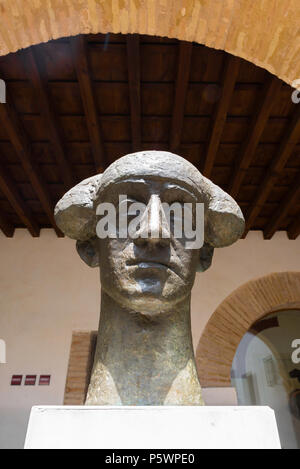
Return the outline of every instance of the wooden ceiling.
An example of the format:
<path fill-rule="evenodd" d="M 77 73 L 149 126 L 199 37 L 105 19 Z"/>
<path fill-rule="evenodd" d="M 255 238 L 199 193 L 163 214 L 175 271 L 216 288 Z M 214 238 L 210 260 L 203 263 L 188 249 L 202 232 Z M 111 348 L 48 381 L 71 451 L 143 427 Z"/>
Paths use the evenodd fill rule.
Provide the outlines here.
<path fill-rule="evenodd" d="M 246 217 L 246 235 L 249 230 L 262 230 L 265 238 L 270 239 L 277 230 L 286 230 L 290 239 L 294 239 L 300 234 L 300 106 L 291 102 L 292 88 L 259 67 L 221 51 L 213 50 L 201 45 L 147 36 L 102 34 L 60 39 L 43 44 L 0 58 L 0 77 L 7 83 L 7 104 L 0 104 L 0 227 L 7 237 L 13 236 L 15 228 L 27 227 L 32 236 L 39 236 L 40 229 L 52 227 L 61 236 L 53 217 L 54 206 L 64 192 L 80 181 L 104 169 L 117 158 L 136 150 L 154 149 L 169 150 L 177 153 L 189 160 L 214 182 L 232 195 L 239 203 Z"/>

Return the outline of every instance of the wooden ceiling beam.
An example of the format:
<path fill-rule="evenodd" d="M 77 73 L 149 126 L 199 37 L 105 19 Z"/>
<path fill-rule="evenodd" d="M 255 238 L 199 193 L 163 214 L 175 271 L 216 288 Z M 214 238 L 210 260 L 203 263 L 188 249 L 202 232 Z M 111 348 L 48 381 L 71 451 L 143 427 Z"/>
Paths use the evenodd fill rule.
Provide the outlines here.
<path fill-rule="evenodd" d="M 266 226 L 263 232 L 265 239 L 271 239 L 275 232 L 279 229 L 281 224 L 284 220 L 288 214 L 290 210 L 297 202 L 299 198 L 300 192 L 300 173 L 299 173 L 291 187 L 288 191 L 286 195 L 283 199 L 278 208 L 272 217 L 270 221 Z"/>
<path fill-rule="evenodd" d="M 37 196 L 43 208 L 46 213 L 51 224 L 59 237 L 63 235 L 56 225 L 54 217 L 54 205 L 48 192 L 47 187 L 41 176 L 40 172 L 35 163 L 30 150 L 30 143 L 15 109 L 8 94 L 6 104 L 0 104 L 0 120 L 22 164 L 24 170 Z"/>
<path fill-rule="evenodd" d="M 300 234 L 300 213 L 298 213 L 296 220 L 290 224 L 287 231 L 289 239 L 295 240 Z"/>
<path fill-rule="evenodd" d="M 188 88 L 193 43 L 180 41 L 179 46 L 178 68 L 175 89 L 175 93 L 174 104 L 171 123 L 170 139 L 169 143 L 170 151 L 174 152 L 178 151 L 180 144 L 183 124 L 186 96 Z"/>
<path fill-rule="evenodd" d="M 71 166 L 66 156 L 66 154 L 63 141 L 53 106 L 49 97 L 49 93 L 45 82 L 40 73 L 37 56 L 34 48 L 31 47 L 24 52 L 24 63 L 27 69 L 28 78 L 32 83 L 36 92 L 37 92 L 41 113 L 44 119 L 47 128 L 50 134 L 50 138 L 54 151 L 54 155 L 59 167 L 61 177 L 65 187 L 65 191 L 67 191 L 76 184 L 76 183 Z"/>
<path fill-rule="evenodd" d="M 206 150 L 203 171 L 204 176 L 210 178 L 213 168 L 214 163 L 219 146 L 227 116 L 228 110 L 234 90 L 235 85 L 238 75 L 240 64 L 240 59 L 230 54 L 226 59 L 225 69 L 223 77 L 222 89 L 220 99 L 215 111 L 212 121 L 213 123 Z"/>
<path fill-rule="evenodd" d="M 102 172 L 107 164 L 106 154 L 102 137 L 100 122 L 95 100 L 89 65 L 88 61 L 86 40 L 84 36 L 79 36 L 71 38 L 70 42 L 72 51 L 73 61 L 75 66 L 81 94 L 89 134 L 91 143 L 93 157 L 97 173 L 98 172 Z"/>
<path fill-rule="evenodd" d="M 229 192 L 232 197 L 236 198 L 252 160 L 260 139 L 270 115 L 276 97 L 280 89 L 282 83 L 277 77 L 270 76 L 263 88 L 261 95 L 258 99 L 259 104 L 253 116 L 247 137 L 239 150 L 240 155 L 237 159 L 233 173 L 233 176 L 229 186 Z"/>
<path fill-rule="evenodd" d="M 4 194 L 24 225 L 26 226 L 33 237 L 38 237 L 40 233 L 40 229 L 35 221 L 32 216 L 30 211 L 24 202 L 21 198 L 15 185 L 6 169 L 0 164 L 0 186 L 1 190 Z"/>
<path fill-rule="evenodd" d="M 128 78 L 129 82 L 130 110 L 131 108 L 131 126 L 132 146 L 133 152 L 141 150 L 141 90 L 140 67 L 140 42 L 138 34 L 129 34 L 126 36 L 127 52 Z"/>
<path fill-rule="evenodd" d="M 292 121 L 287 124 L 287 128 L 284 136 L 281 142 L 277 153 L 266 172 L 263 180 L 260 185 L 256 196 L 247 214 L 246 221 L 246 233 L 251 229 L 255 221 L 274 186 L 299 140 L 300 136 L 300 108 L 298 105 L 292 117 Z"/>
<path fill-rule="evenodd" d="M 6 214 L 5 216 L 1 210 L 0 213 L 0 228 L 6 237 L 12 238 L 14 234 L 15 229 L 13 225 L 11 223 L 6 217 Z"/>

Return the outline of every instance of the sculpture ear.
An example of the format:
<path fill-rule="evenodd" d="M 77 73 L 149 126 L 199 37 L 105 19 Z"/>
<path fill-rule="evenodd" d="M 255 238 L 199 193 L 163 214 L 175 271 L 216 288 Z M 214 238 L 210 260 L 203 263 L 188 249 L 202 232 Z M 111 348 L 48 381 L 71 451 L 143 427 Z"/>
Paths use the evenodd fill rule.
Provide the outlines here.
<path fill-rule="evenodd" d="M 241 238 L 245 227 L 245 221 L 241 209 L 231 196 L 225 192 L 219 187 L 209 181 L 209 200 L 205 232 L 205 242 L 216 248 L 220 248 L 229 246 Z"/>
<path fill-rule="evenodd" d="M 98 238 L 96 237 L 90 239 L 86 241 L 77 241 L 76 246 L 77 251 L 81 259 L 90 267 L 98 267 L 99 265 L 99 257 L 98 242 Z"/>
<path fill-rule="evenodd" d="M 199 260 L 197 268 L 198 273 L 199 272 L 203 272 L 208 269 L 211 265 L 214 251 L 214 248 L 205 242 L 199 252 Z"/>
<path fill-rule="evenodd" d="M 72 239 L 83 241 L 87 241 L 91 238 L 96 235 L 96 220 L 94 208 L 94 202 L 101 185 L 102 174 L 98 174 L 83 181 L 74 187 L 64 195 L 56 205 L 54 214 L 57 225 L 65 235 Z"/>

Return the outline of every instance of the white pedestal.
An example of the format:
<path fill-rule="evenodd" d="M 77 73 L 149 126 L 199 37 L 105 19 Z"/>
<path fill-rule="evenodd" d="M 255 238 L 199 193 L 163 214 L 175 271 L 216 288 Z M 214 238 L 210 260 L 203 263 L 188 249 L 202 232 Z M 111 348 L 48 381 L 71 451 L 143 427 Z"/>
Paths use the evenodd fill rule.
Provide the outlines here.
<path fill-rule="evenodd" d="M 70 406 L 37 406 L 32 408 L 25 445 L 25 449 L 206 449 L 222 448 L 241 449 L 249 448 L 266 449 L 280 449 L 280 444 L 274 412 L 268 407 L 204 407 L 176 406 L 112 407 L 108 406 L 98 407 Z"/>

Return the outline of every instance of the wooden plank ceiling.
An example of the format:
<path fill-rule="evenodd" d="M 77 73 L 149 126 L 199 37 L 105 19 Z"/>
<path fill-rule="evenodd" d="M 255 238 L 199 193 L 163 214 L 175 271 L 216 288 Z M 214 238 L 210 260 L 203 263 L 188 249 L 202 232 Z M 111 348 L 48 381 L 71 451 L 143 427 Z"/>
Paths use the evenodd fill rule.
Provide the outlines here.
<path fill-rule="evenodd" d="M 290 239 L 294 239 L 300 234 L 300 105 L 293 104 L 291 98 L 292 90 L 289 86 L 259 67 L 221 51 L 217 51 L 200 45 L 146 36 L 100 35 L 61 39 L 37 46 L 0 58 L 0 77 L 7 83 L 7 104 L 0 104 L 0 227 L 6 236 L 12 237 L 16 228 L 27 227 L 32 236 L 39 236 L 40 229 L 52 227 L 61 236 L 53 217 L 53 208 L 65 191 L 81 180 L 101 171 L 116 159 L 132 151 L 151 149 L 171 150 L 188 159 L 213 181 L 236 198 L 246 217 L 246 233 L 250 230 L 262 230 L 265 238 L 270 239 L 277 230 L 286 230 Z"/>

